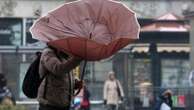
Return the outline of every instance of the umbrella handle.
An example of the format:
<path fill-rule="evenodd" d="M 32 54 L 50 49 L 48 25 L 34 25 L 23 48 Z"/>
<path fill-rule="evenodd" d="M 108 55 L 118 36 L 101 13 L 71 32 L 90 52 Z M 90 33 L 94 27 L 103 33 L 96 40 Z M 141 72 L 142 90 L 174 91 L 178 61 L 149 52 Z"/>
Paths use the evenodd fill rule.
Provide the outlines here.
<path fill-rule="evenodd" d="M 85 59 L 84 63 L 81 76 L 81 81 L 83 81 L 86 68 L 87 64 L 87 61 Z M 80 89 L 73 95 L 76 96 L 80 93 L 80 92 L 82 88 L 78 88 Z"/>

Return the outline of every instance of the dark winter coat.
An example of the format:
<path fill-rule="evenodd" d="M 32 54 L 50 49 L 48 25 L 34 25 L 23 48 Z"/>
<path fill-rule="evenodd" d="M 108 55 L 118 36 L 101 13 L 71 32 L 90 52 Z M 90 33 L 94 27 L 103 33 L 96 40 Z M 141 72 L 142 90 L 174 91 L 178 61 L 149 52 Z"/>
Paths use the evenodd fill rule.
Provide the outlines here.
<path fill-rule="evenodd" d="M 78 65 L 81 61 L 81 60 L 73 58 L 63 59 L 59 59 L 56 54 L 54 50 L 49 48 L 47 48 L 43 50 L 40 62 L 39 72 L 41 77 L 43 77 L 46 73 L 46 76 L 42 82 L 39 88 L 38 95 L 38 100 L 40 104 L 49 105 L 59 107 L 65 107 L 70 105 L 71 101 L 71 97 L 73 93 L 74 83 L 73 77 L 70 71 Z"/>
<path fill-rule="evenodd" d="M 166 103 L 171 109 L 172 107 L 172 98 L 170 97 L 166 98 L 163 96 L 161 96 L 157 98 L 156 103 L 154 109 L 155 110 L 160 110 L 160 108 L 162 104 L 162 103 Z"/>

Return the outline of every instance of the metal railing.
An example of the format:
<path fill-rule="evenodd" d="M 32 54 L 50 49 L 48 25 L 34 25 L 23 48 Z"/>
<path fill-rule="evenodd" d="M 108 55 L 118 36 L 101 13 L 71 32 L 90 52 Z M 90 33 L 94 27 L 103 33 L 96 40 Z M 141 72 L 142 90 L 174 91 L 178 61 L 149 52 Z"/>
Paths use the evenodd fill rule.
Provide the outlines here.
<path fill-rule="evenodd" d="M 135 110 L 148 110 L 146 109 L 152 110 L 156 102 L 156 99 L 160 96 L 161 92 L 168 88 L 159 88 L 161 87 L 149 88 L 140 89 L 139 87 L 137 88 L 132 89 L 134 90 L 129 91 L 129 94 L 131 94 L 130 98 L 134 99 L 130 102 L 131 104 L 129 105 L 133 105 Z M 180 87 L 176 88 L 169 88 L 168 89 L 172 91 L 173 108 L 176 110 L 192 110 L 190 109 L 194 102 L 194 95 L 193 88 L 191 87 Z M 194 107 L 193 108 L 194 110 Z"/>
<path fill-rule="evenodd" d="M 27 109 L 28 110 L 38 110 L 38 103 L 39 105 L 38 101 L 34 100 L 29 100 L 25 101 L 16 101 L 16 105 L 21 105 L 26 107 Z M 102 108 L 103 102 L 103 100 L 91 100 L 90 102 L 91 106 L 96 106 L 94 107 L 92 108 L 96 108 L 97 105 L 98 106 Z"/>

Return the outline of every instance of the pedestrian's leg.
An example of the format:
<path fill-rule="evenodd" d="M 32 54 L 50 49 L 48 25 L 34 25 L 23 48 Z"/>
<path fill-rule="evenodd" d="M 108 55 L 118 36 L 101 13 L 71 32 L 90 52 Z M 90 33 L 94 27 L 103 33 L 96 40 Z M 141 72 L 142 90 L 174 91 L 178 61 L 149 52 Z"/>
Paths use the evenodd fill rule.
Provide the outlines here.
<path fill-rule="evenodd" d="M 44 106 L 40 105 L 39 106 L 39 110 L 46 110 Z"/>
<path fill-rule="evenodd" d="M 111 105 L 111 110 L 116 110 L 116 105 L 112 104 Z"/>
<path fill-rule="evenodd" d="M 117 106 L 116 105 L 112 105 L 112 110 L 117 110 Z"/>
<path fill-rule="evenodd" d="M 107 106 L 107 110 L 112 110 L 112 105 L 108 104 Z"/>
<path fill-rule="evenodd" d="M 39 110 L 53 110 L 45 105 L 39 105 Z"/>
<path fill-rule="evenodd" d="M 110 105 L 107 105 L 105 106 L 107 110 L 111 110 L 110 107 Z"/>
<path fill-rule="evenodd" d="M 69 107 L 65 108 L 58 108 L 46 105 L 41 105 L 40 103 L 39 108 L 39 110 L 70 110 L 70 108 Z"/>

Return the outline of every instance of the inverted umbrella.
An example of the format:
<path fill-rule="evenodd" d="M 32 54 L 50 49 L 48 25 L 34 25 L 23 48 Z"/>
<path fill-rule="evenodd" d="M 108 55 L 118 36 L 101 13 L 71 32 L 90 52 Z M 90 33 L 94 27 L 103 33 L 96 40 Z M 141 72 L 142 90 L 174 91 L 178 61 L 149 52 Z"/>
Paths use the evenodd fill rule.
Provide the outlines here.
<path fill-rule="evenodd" d="M 74 2 L 66 3 L 50 12 L 47 15 L 40 18 L 35 22 L 31 29 L 31 32 L 34 38 L 49 43 L 49 45 L 53 46 L 60 50 L 65 52 L 90 61 L 100 60 L 109 57 L 133 41 L 138 39 L 139 31 L 139 25 L 136 18 L 135 13 L 128 8 L 124 5 L 122 3 L 110 0 L 80 0 Z"/>

